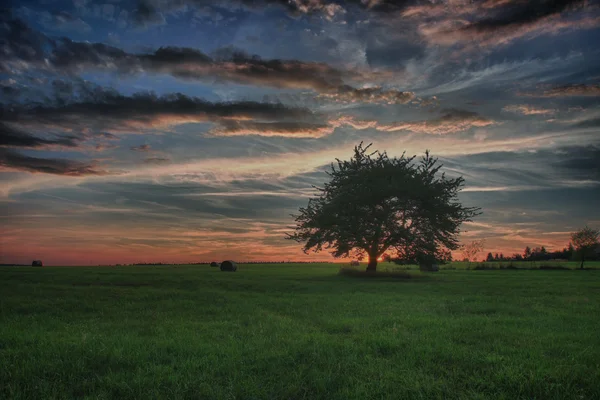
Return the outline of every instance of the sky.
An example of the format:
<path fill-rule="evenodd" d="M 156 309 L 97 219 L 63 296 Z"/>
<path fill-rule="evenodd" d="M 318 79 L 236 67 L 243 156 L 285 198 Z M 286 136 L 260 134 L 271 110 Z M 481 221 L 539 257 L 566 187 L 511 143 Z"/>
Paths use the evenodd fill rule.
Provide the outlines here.
<path fill-rule="evenodd" d="M 461 241 L 485 240 L 484 252 L 520 253 L 525 246 L 544 246 L 551 251 L 568 245 L 570 232 L 585 225 L 600 227 L 600 1 L 450 0 L 226 0 L 217 2 L 200 0 L 42 0 L 8 2 L 0 15 L 0 263 L 29 263 L 35 258 L 56 266 L 145 262 L 194 262 L 218 260 L 334 260 L 328 253 L 304 255 L 299 244 L 283 239 L 293 226 L 293 215 L 327 179 L 326 171 L 334 158 L 349 159 L 354 146 L 363 141 L 393 156 L 422 154 L 428 149 L 440 160 L 448 176 L 463 176 L 467 182 L 459 197 L 464 205 L 481 207 L 484 213 L 462 227 Z"/>

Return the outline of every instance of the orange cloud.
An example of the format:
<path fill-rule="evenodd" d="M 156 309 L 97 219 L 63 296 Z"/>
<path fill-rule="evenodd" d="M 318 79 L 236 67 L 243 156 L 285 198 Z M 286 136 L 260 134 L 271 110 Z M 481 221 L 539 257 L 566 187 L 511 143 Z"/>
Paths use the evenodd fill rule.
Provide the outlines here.
<path fill-rule="evenodd" d="M 506 111 L 526 115 L 550 115 L 556 113 L 557 110 L 553 109 L 546 109 L 524 104 L 525 105 L 509 105 L 504 107 L 502 111 Z"/>

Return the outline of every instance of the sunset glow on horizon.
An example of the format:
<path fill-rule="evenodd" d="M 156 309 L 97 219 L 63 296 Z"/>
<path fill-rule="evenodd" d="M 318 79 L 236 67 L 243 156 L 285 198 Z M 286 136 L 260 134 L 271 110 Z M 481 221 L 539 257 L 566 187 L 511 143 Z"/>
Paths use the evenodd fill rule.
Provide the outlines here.
<path fill-rule="evenodd" d="M 526 246 L 558 250 L 568 245 L 571 232 L 586 225 L 600 227 L 600 7 L 597 2 L 566 1 L 552 7 L 544 2 L 496 1 L 278 1 L 176 2 L 140 0 L 113 2 L 59 0 L 55 2 L 23 1 L 2 12 L 0 56 L 0 226 L 0 264 L 29 264 L 39 258 L 47 265 L 98 265 L 145 262 L 183 263 L 230 259 L 242 261 L 337 261 L 327 252 L 304 255 L 299 244 L 284 239 L 293 228 L 295 214 L 327 179 L 331 161 L 351 158 L 353 147 L 362 141 L 392 156 L 422 156 L 427 149 L 441 161 L 448 176 L 463 176 L 467 182 L 459 197 L 464 205 L 481 207 L 483 214 L 462 226 L 461 241 L 486 240 L 480 259 L 488 253 L 521 254 Z M 528 3 L 540 4 L 533 17 L 523 17 Z"/>

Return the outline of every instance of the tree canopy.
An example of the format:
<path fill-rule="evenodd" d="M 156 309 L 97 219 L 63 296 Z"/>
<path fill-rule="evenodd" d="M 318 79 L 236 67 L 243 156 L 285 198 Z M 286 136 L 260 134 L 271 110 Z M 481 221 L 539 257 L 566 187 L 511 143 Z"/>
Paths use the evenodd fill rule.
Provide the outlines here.
<path fill-rule="evenodd" d="M 316 187 L 319 192 L 318 196 L 310 199 L 307 206 L 299 209 L 299 215 L 294 215 L 296 224 L 295 232 L 286 237 L 304 244 L 303 252 L 329 250 L 334 257 L 368 257 L 369 261 L 367 269 L 375 272 L 378 258 L 386 252 L 395 252 L 398 258 L 416 260 L 420 263 L 429 264 L 441 259 L 448 259 L 450 252 L 459 248 L 458 236 L 461 224 L 479 214 L 479 208 L 462 206 L 457 196 L 464 184 L 463 177 L 449 178 L 440 171 L 441 165 L 428 152 L 416 163 L 416 156 L 408 157 L 403 154 L 399 157 L 390 158 L 386 152 L 370 151 L 371 145 L 363 146 L 362 141 L 354 150 L 354 156 L 349 160 L 336 160 L 328 174 L 330 180 L 322 188 Z"/>
<path fill-rule="evenodd" d="M 463 259 L 469 262 L 474 261 L 476 257 L 483 249 L 485 244 L 485 240 L 479 240 L 473 241 L 467 244 L 462 247 Z M 490 252 L 488 256 L 492 254 Z"/>
<path fill-rule="evenodd" d="M 584 262 L 587 255 L 597 248 L 600 244 L 600 231 L 597 229 L 593 229 L 587 226 L 573 233 L 571 237 L 572 243 L 575 249 L 579 254 L 581 261 L 580 268 L 584 268 Z"/>

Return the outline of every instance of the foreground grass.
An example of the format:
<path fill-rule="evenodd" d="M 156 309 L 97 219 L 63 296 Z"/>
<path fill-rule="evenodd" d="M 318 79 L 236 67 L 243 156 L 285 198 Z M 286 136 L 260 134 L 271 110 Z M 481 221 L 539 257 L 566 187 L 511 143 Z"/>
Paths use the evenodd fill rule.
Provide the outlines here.
<path fill-rule="evenodd" d="M 338 275 L 336 265 L 244 265 L 234 274 L 203 266 L 40 268 L 0 268 L 0 398 L 15 399 L 87 398 L 350 399 L 386 398 L 429 399 L 595 399 L 600 398 L 600 271 L 444 271 L 415 279 L 365 279 Z"/>

